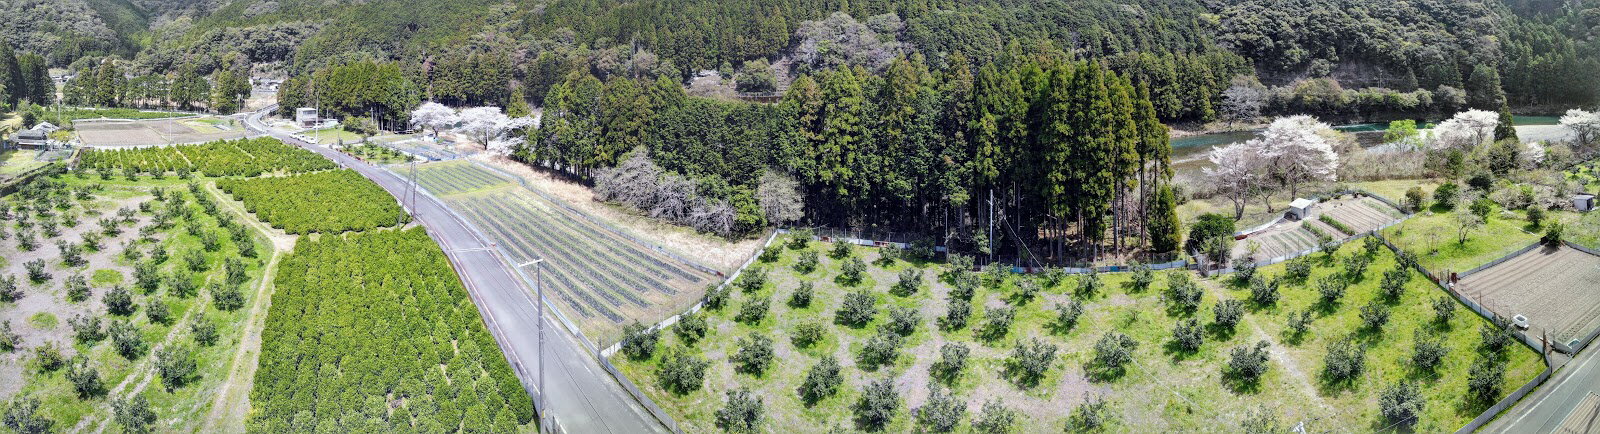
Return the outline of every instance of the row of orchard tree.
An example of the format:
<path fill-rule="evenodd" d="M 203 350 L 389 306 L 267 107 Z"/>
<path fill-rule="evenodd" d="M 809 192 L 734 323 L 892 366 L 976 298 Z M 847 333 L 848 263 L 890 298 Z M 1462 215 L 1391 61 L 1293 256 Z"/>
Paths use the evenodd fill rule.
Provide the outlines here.
<path fill-rule="evenodd" d="M 676 83 L 614 77 L 604 82 L 580 71 L 553 86 L 546 98 L 542 122 L 516 157 L 589 180 L 601 169 L 617 165 L 629 152 L 644 152 L 667 173 L 688 178 L 701 196 L 727 201 L 746 226 L 772 223 L 763 184 L 785 177 L 796 183 L 804 204 L 803 223 L 928 234 L 981 251 L 988 247 L 991 222 L 996 245 L 1016 246 L 1021 255 L 1043 260 L 1077 258 L 1095 250 L 1069 251 L 1069 247 L 1149 248 L 1160 253 L 1176 249 L 1178 231 L 1172 195 L 1168 135 L 1144 87 L 1096 62 L 1082 62 L 1046 45 L 1027 49 L 1014 48 L 999 60 L 979 67 L 955 55 L 949 68 L 931 68 L 917 55 L 895 59 L 881 74 L 841 67 L 797 77 L 778 104 L 764 105 L 685 97 Z"/>

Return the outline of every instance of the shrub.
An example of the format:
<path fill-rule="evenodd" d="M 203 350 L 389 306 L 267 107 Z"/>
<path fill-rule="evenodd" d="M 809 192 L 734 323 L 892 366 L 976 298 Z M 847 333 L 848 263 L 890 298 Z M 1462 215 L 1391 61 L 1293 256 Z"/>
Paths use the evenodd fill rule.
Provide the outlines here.
<path fill-rule="evenodd" d="M 1418 369 L 1431 372 L 1437 367 L 1448 354 L 1449 350 L 1443 343 L 1442 339 L 1432 338 L 1419 329 L 1415 334 L 1414 352 L 1410 362 Z"/>
<path fill-rule="evenodd" d="M 157 289 L 160 284 L 161 276 L 157 264 L 152 262 L 140 262 L 135 265 L 134 274 L 135 286 L 148 293 Z"/>
<path fill-rule="evenodd" d="M 1203 293 L 1187 273 L 1168 273 L 1169 285 L 1164 297 L 1170 308 L 1175 308 L 1187 312 L 1193 312 L 1199 307 Z"/>
<path fill-rule="evenodd" d="M 231 312 L 243 307 L 244 303 L 244 295 L 242 291 L 239 287 L 231 285 L 224 285 L 220 283 L 212 283 L 208 290 L 212 297 L 213 303 L 218 309 Z"/>
<path fill-rule="evenodd" d="M 747 294 L 759 291 L 763 288 L 768 279 L 768 271 L 763 267 L 750 267 L 740 274 L 740 276 L 735 280 L 734 285 L 738 287 Z"/>
<path fill-rule="evenodd" d="M 933 384 L 930 388 L 930 394 L 925 404 L 917 410 L 917 421 L 921 428 L 927 432 L 942 433 L 953 432 L 958 426 L 966 411 L 966 403 L 960 400 L 943 388 Z"/>
<path fill-rule="evenodd" d="M 829 256 L 837 260 L 841 260 L 853 256 L 853 251 L 849 243 L 839 241 L 835 241 L 831 250 L 830 251 Z"/>
<path fill-rule="evenodd" d="M 895 295 L 903 297 L 909 296 L 918 292 L 922 285 L 922 279 L 923 275 L 922 271 L 912 268 L 908 268 L 899 273 L 899 280 L 891 287 L 890 292 Z"/>
<path fill-rule="evenodd" d="M 1372 331 L 1381 331 L 1384 325 L 1388 322 L 1390 315 L 1390 308 L 1386 305 L 1375 299 L 1370 301 L 1360 309 L 1359 315 L 1363 322 L 1363 326 Z"/>
<path fill-rule="evenodd" d="M 1312 316 L 1310 310 L 1302 310 L 1297 313 L 1291 312 L 1288 316 L 1288 321 L 1287 325 L 1292 337 L 1297 339 L 1306 333 L 1312 320 Z"/>
<path fill-rule="evenodd" d="M 147 398 L 142 394 L 138 394 L 128 399 L 118 399 L 113 402 L 114 418 L 116 422 L 122 426 L 125 432 L 136 433 L 148 432 L 157 419 L 156 414 L 151 410 Z"/>
<path fill-rule="evenodd" d="M 164 300 L 157 296 L 152 296 L 147 301 L 146 313 L 147 317 L 152 323 L 164 325 L 170 324 L 173 319 L 170 307 Z"/>
<path fill-rule="evenodd" d="M 107 308 L 108 313 L 112 315 L 123 316 L 130 315 L 136 308 L 133 302 L 131 292 L 120 286 L 115 286 L 104 295 L 103 300 Z"/>
<path fill-rule="evenodd" d="M 1241 425 L 1243 433 L 1248 434 L 1274 434 L 1282 432 L 1278 422 L 1277 416 L 1273 410 L 1263 406 L 1253 409 L 1247 413 L 1247 416 Z"/>
<path fill-rule="evenodd" d="M 788 305 L 795 308 L 805 308 L 810 306 L 814 295 L 814 286 L 813 282 L 809 280 L 805 280 L 800 282 L 799 286 L 791 294 Z"/>
<path fill-rule="evenodd" d="M 876 431 L 883 429 L 895 416 L 901 403 L 898 393 L 894 388 L 892 376 L 870 382 L 863 390 L 859 398 L 852 408 L 857 426 L 863 430 Z"/>
<path fill-rule="evenodd" d="M 1364 370 L 1364 363 L 1365 349 L 1349 337 L 1331 343 L 1325 355 L 1324 374 L 1328 379 L 1336 382 L 1349 381 L 1359 376 Z"/>
<path fill-rule="evenodd" d="M 844 285 L 849 286 L 853 286 L 859 284 L 863 279 L 868 266 L 858 257 L 851 257 L 843 261 L 839 278 Z"/>
<path fill-rule="evenodd" d="M 808 348 L 821 340 L 824 332 L 824 326 L 815 322 L 804 322 L 795 326 L 794 333 L 792 341 L 796 347 L 803 348 Z"/>
<path fill-rule="evenodd" d="M 1492 319 L 1492 324 L 1485 324 L 1480 327 L 1480 333 L 1482 340 L 1480 346 L 1485 352 L 1493 354 L 1501 352 L 1513 340 L 1511 321 L 1496 315 Z"/>
<path fill-rule="evenodd" d="M 771 339 L 763 335 L 752 333 L 748 338 L 742 337 L 737 339 L 736 344 L 739 349 L 730 359 L 738 372 L 759 376 L 763 374 L 771 362 L 774 355 L 773 343 Z"/>
<path fill-rule="evenodd" d="M 1564 226 L 1560 223 L 1551 223 L 1547 228 L 1540 241 L 1544 245 L 1550 247 L 1559 247 L 1562 243 Z"/>
<path fill-rule="evenodd" d="M 1404 204 L 1407 212 L 1415 212 L 1420 210 L 1427 199 L 1427 195 L 1420 186 L 1414 186 L 1407 190 L 1405 194 Z"/>
<path fill-rule="evenodd" d="M 991 434 L 1002 434 L 1010 431 L 1015 424 L 1018 416 L 1016 411 L 1006 408 L 1000 398 L 985 402 L 979 414 L 972 422 L 973 432 Z"/>
<path fill-rule="evenodd" d="M 758 257 L 758 260 L 763 263 L 771 263 L 777 261 L 781 255 L 781 245 L 773 244 L 775 245 L 770 245 L 764 248 Z"/>
<path fill-rule="evenodd" d="M 156 371 L 161 377 L 162 382 L 168 393 L 184 385 L 197 370 L 197 365 L 189 349 L 181 347 L 175 348 L 169 347 L 156 351 L 155 358 Z"/>
<path fill-rule="evenodd" d="M 947 257 L 946 277 L 954 278 L 956 275 L 969 273 L 974 269 L 975 261 L 972 256 L 961 254 L 949 254 Z"/>
<path fill-rule="evenodd" d="M 790 232 L 788 240 L 786 242 L 787 247 L 792 250 L 798 250 L 806 248 L 814 235 L 810 229 L 799 229 Z"/>
<path fill-rule="evenodd" d="M 801 251 L 797 260 L 793 266 L 793 269 L 801 274 L 808 274 L 815 270 L 819 263 L 819 254 L 814 250 L 807 250 Z"/>
<path fill-rule="evenodd" d="M 1412 382 L 1402 380 L 1396 384 L 1382 391 L 1379 397 L 1379 406 L 1380 412 L 1387 421 L 1394 425 L 1414 425 L 1423 409 L 1425 402 L 1418 389 Z"/>
<path fill-rule="evenodd" d="M 619 351 L 633 360 L 641 360 L 650 358 L 655 351 L 659 337 L 659 331 L 649 329 L 635 320 L 623 327 Z"/>
<path fill-rule="evenodd" d="M 1381 240 L 1376 235 L 1370 235 L 1363 238 L 1363 251 L 1369 257 L 1377 254 L 1384 246 Z"/>
<path fill-rule="evenodd" d="M 1346 257 L 1343 262 L 1345 270 L 1344 270 L 1347 280 L 1352 281 L 1359 281 L 1364 274 L 1372 259 L 1368 256 L 1358 254 L 1354 254 Z"/>
<path fill-rule="evenodd" d="M 1469 399 L 1478 402 L 1493 402 L 1499 398 L 1499 393 L 1504 374 L 1504 365 L 1490 357 L 1481 357 L 1472 367 L 1469 373 L 1468 380 Z"/>
<path fill-rule="evenodd" d="M 0 351 L 10 352 L 16 350 L 22 343 L 20 335 L 14 331 L 9 320 L 0 321 Z"/>
<path fill-rule="evenodd" d="M 871 320 L 877 314 L 876 299 L 870 291 L 864 289 L 846 293 L 842 306 L 836 313 L 836 322 L 840 324 L 855 327 L 861 327 Z"/>
<path fill-rule="evenodd" d="M 874 262 L 874 264 L 882 268 L 886 268 L 892 266 L 898 258 L 902 256 L 905 253 L 897 247 L 891 246 L 886 246 L 878 249 L 879 256 Z"/>
<path fill-rule="evenodd" d="M 41 259 L 37 259 L 28 261 L 24 264 L 29 280 L 35 283 L 40 283 L 51 279 L 52 275 L 46 271 L 46 263 Z"/>
<path fill-rule="evenodd" d="M 191 325 L 191 335 L 197 344 L 204 347 L 208 347 L 214 344 L 219 337 L 217 331 L 215 323 L 202 315 L 195 320 Z"/>
<path fill-rule="evenodd" d="M 145 343 L 136 327 L 132 326 L 126 321 L 113 321 L 108 329 L 108 333 L 117 352 L 125 358 L 129 360 L 137 359 L 145 350 Z"/>
<path fill-rule="evenodd" d="M 707 361 L 691 354 L 687 349 L 680 348 L 671 351 L 665 355 L 659 366 L 657 374 L 659 383 L 662 388 L 674 394 L 681 395 L 700 389 L 703 384 L 705 371 L 709 365 Z"/>
<path fill-rule="evenodd" d="M 73 331 L 76 342 L 92 345 L 105 338 L 105 332 L 102 326 L 102 321 L 100 317 L 83 315 L 76 315 L 67 321 Z"/>
<path fill-rule="evenodd" d="M 1386 300 L 1393 301 L 1398 300 L 1404 292 L 1406 284 L 1409 283 L 1411 276 L 1409 269 L 1397 267 L 1396 268 L 1386 271 L 1380 284 L 1380 293 Z"/>
<path fill-rule="evenodd" d="M 708 287 L 703 300 L 703 303 L 706 309 L 715 311 L 720 309 L 726 305 L 727 301 L 730 297 L 731 288 L 726 285 L 721 285 L 713 284 Z"/>
<path fill-rule="evenodd" d="M 955 299 L 970 300 L 974 295 L 976 290 L 980 284 L 977 273 L 962 271 L 952 277 L 953 286 L 949 294 L 950 298 Z"/>
<path fill-rule="evenodd" d="M 874 370 L 885 365 L 893 364 L 898 357 L 900 347 L 903 343 L 903 338 L 899 335 L 885 331 L 880 331 L 865 342 L 857 358 L 858 363 L 864 370 Z"/>
<path fill-rule="evenodd" d="M 65 376 L 72 385 L 79 399 L 86 399 L 104 393 L 104 386 L 97 370 L 90 366 L 87 357 L 80 355 L 74 359 L 74 363 L 68 366 Z"/>
<path fill-rule="evenodd" d="M 1075 292 L 1081 298 L 1090 298 L 1097 294 L 1104 286 L 1104 284 L 1096 271 L 1091 267 L 1089 271 L 1081 275 L 1078 280 L 1078 284 Z"/>
<path fill-rule="evenodd" d="M 1455 207 L 1457 198 L 1459 191 L 1459 186 L 1451 181 L 1437 187 L 1433 193 L 1433 198 L 1438 206 L 1445 209 L 1452 209 Z"/>
<path fill-rule="evenodd" d="M 1094 363 L 1103 369 L 1113 371 L 1121 370 L 1124 365 L 1132 360 L 1132 350 L 1138 348 L 1138 343 L 1131 338 L 1119 332 L 1107 332 L 1095 345 Z"/>
<path fill-rule="evenodd" d="M 707 322 L 703 315 L 697 312 L 683 314 L 673 326 L 674 332 L 678 339 L 687 346 L 692 346 L 706 336 L 708 327 Z"/>
<path fill-rule="evenodd" d="M 1131 292 L 1141 292 L 1148 289 L 1155 279 L 1154 274 L 1148 266 L 1142 263 L 1136 262 L 1132 265 L 1132 271 L 1130 277 L 1130 286 L 1129 288 Z"/>
<path fill-rule="evenodd" d="M 1233 330 L 1242 317 L 1243 313 L 1243 304 L 1236 300 L 1223 300 L 1213 307 L 1214 315 L 1214 323 L 1227 330 Z"/>
<path fill-rule="evenodd" d="M 57 246 L 64 264 L 70 267 L 76 267 L 81 266 L 87 263 L 82 253 L 82 246 L 62 240 L 57 240 Z"/>
<path fill-rule="evenodd" d="M 753 325 L 757 324 L 764 319 L 770 309 L 770 298 L 764 297 L 748 299 L 741 307 L 735 318 L 739 322 L 746 324 Z"/>
<path fill-rule="evenodd" d="M 23 293 L 20 286 L 18 286 L 15 277 L 8 276 L 0 276 L 0 301 L 11 302 L 15 301 L 23 297 Z"/>
<path fill-rule="evenodd" d="M 54 341 L 46 341 L 45 343 L 34 348 L 35 360 L 40 370 L 46 372 L 52 372 L 58 370 L 64 365 L 65 360 L 62 355 L 58 346 Z"/>
<path fill-rule="evenodd" d="M 977 331 L 977 338 L 987 341 L 995 341 L 1003 338 L 1009 333 L 1009 329 L 1014 319 L 1015 313 L 1014 308 L 1007 306 L 1001 307 L 989 307 L 985 309 L 985 318 L 983 323 Z"/>
<path fill-rule="evenodd" d="M 1062 283 L 1066 279 L 1067 275 L 1063 268 L 1048 268 L 1038 276 L 1043 280 L 1042 286 L 1046 288 L 1054 288 Z"/>
<path fill-rule="evenodd" d="M 1070 432 L 1084 432 L 1096 430 L 1105 426 L 1109 421 L 1110 414 L 1108 402 L 1097 396 L 1088 398 L 1081 404 L 1073 410 L 1066 423 L 1066 430 Z"/>
<path fill-rule="evenodd" d="M 971 311 L 971 303 L 965 299 L 954 297 L 952 296 L 948 302 L 946 314 L 939 319 L 941 328 L 948 331 L 960 330 L 966 327 Z"/>
<path fill-rule="evenodd" d="M 183 259 L 184 259 L 186 266 L 190 271 L 197 272 L 206 271 L 207 267 L 206 260 L 203 252 L 199 250 L 192 250 L 185 254 Z"/>
<path fill-rule="evenodd" d="M 1235 282 L 1241 284 L 1248 284 L 1252 282 L 1255 277 L 1257 267 L 1255 263 L 1250 261 L 1245 261 L 1234 266 L 1235 272 L 1233 276 Z"/>
<path fill-rule="evenodd" d="M 1246 383 L 1253 383 L 1259 380 L 1260 376 L 1266 372 L 1268 357 L 1267 348 L 1270 344 L 1264 340 L 1260 340 L 1253 347 L 1245 346 L 1234 347 L 1231 351 L 1228 368 L 1228 374 Z"/>
<path fill-rule="evenodd" d="M 85 277 L 81 274 L 74 274 L 67 278 L 65 287 L 66 291 L 66 297 L 69 302 L 77 303 L 86 300 L 91 294 L 91 290 Z"/>
<path fill-rule="evenodd" d="M 813 405 L 820 400 L 835 394 L 839 385 L 842 384 L 841 368 L 837 360 L 832 354 L 821 356 L 818 363 L 811 367 L 801 385 L 798 392 L 804 403 L 808 406 Z"/>
<path fill-rule="evenodd" d="M 1457 304 L 1455 300 L 1448 295 L 1440 295 L 1432 301 L 1432 307 L 1435 313 L 1434 322 L 1441 324 L 1448 324 L 1453 317 L 1456 310 Z"/>
<path fill-rule="evenodd" d="M 971 349 L 963 343 L 947 342 L 940 347 L 941 358 L 930 366 L 930 375 L 946 384 L 953 384 L 959 377 L 965 365 Z"/>
<path fill-rule="evenodd" d="M 761 399 L 750 392 L 748 388 L 742 387 L 736 390 L 726 391 L 726 405 L 715 412 L 715 426 L 727 432 L 746 433 L 758 432 L 763 416 L 763 404 Z"/>
<path fill-rule="evenodd" d="M 880 330 L 902 336 L 909 336 L 920 322 L 917 310 L 910 308 L 894 307 L 890 307 L 888 313 L 888 321 L 884 323 L 880 326 Z"/>
<path fill-rule="evenodd" d="M 195 295 L 197 291 L 197 286 L 190 277 L 181 272 L 174 272 L 166 279 L 169 292 L 174 295 L 185 298 L 191 297 Z"/>
<path fill-rule="evenodd" d="M 1173 330 L 1174 341 L 1179 349 L 1190 352 L 1197 351 L 1203 343 L 1203 329 L 1195 318 L 1191 318 L 1186 320 L 1179 320 L 1175 325 Z"/>
<path fill-rule="evenodd" d="M 1277 279 L 1270 279 L 1258 278 L 1251 281 L 1251 300 L 1258 306 L 1271 306 L 1276 304 L 1280 297 L 1279 288 L 1281 282 Z"/>
<path fill-rule="evenodd" d="M 1047 343 L 1035 337 L 1031 337 L 1025 341 L 1018 342 L 1006 364 L 1006 372 L 1017 383 L 1025 387 L 1030 387 L 1038 384 L 1055 360 L 1057 349 L 1056 345 Z"/>
<path fill-rule="evenodd" d="M 1346 280 L 1337 275 L 1328 275 L 1318 280 L 1317 285 L 1319 293 L 1319 302 L 1326 306 L 1334 306 L 1343 295 L 1348 284 Z"/>
<path fill-rule="evenodd" d="M 1058 333 L 1064 333 L 1074 328 L 1084 309 L 1081 301 L 1077 300 L 1073 300 L 1069 303 L 1061 303 L 1056 305 L 1055 309 L 1057 313 L 1053 326 Z"/>

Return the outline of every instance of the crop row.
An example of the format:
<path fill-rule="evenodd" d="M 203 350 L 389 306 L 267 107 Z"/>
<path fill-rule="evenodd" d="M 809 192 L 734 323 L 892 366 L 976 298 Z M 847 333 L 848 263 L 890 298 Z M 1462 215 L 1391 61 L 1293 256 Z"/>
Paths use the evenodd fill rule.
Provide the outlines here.
<path fill-rule="evenodd" d="M 532 419 L 532 404 L 441 250 L 420 228 L 302 239 L 278 269 L 271 311 L 263 331 L 262 357 L 254 382 L 250 430 L 264 432 L 309 431 L 312 427 L 337 426 L 340 431 L 466 431 L 511 432 Z"/>
<path fill-rule="evenodd" d="M 551 240 L 556 247 L 570 246 L 579 247 L 578 253 L 593 262 L 605 266 L 618 261 L 626 263 L 640 275 L 651 275 L 653 279 L 632 281 L 635 285 L 648 286 L 669 295 L 677 293 L 671 286 L 660 283 L 686 274 L 635 248 L 635 244 L 597 231 L 569 216 L 542 208 L 513 195 L 505 195 L 498 200 L 487 202 L 495 206 L 503 204 L 515 211 L 510 217 L 515 221 L 527 221 L 538 222 L 534 229 L 541 229 L 557 238 Z M 590 251 L 606 252 L 608 261 L 599 261 L 588 255 Z M 700 278 L 696 277 L 688 280 L 697 284 Z"/>
<path fill-rule="evenodd" d="M 296 234 L 316 233 L 329 233 L 385 227 L 408 221 L 409 217 L 385 190 L 356 172 L 349 170 L 337 170 L 290 176 L 238 180 L 222 179 L 217 182 L 218 187 L 243 203 L 246 209 L 274 227 Z"/>
<path fill-rule="evenodd" d="M 607 304 L 571 282 L 566 270 L 555 267 L 549 267 L 551 278 L 543 283 L 551 286 L 561 298 L 574 308 L 584 317 L 591 318 L 596 314 L 600 315 L 613 322 L 619 323 L 624 319 Z M 505 228 L 503 224 L 482 214 L 480 210 L 467 207 L 464 211 L 471 218 L 488 229 L 495 238 L 506 244 L 511 244 L 515 252 L 520 256 L 519 261 L 531 260 L 537 257 L 521 238 Z M 575 296 L 582 301 L 574 299 Z"/>
<path fill-rule="evenodd" d="M 636 243 L 620 239 L 613 234 L 604 232 L 576 219 L 562 215 L 554 220 L 561 223 L 574 232 L 589 240 L 609 240 L 606 247 L 620 250 L 622 255 L 631 261 L 643 264 L 655 272 L 664 279 L 680 278 L 696 284 L 704 282 L 704 276 L 696 272 L 686 271 L 682 267 L 668 263 L 651 252 L 645 251 Z M 536 209 L 548 209 L 550 206 L 542 206 L 533 199 L 526 196 L 508 195 L 508 202 L 521 202 L 525 207 Z"/>
<path fill-rule="evenodd" d="M 84 153 L 81 162 L 82 167 L 97 170 L 125 170 L 142 173 L 162 174 L 184 170 L 202 173 L 207 176 L 257 176 L 264 173 L 299 173 L 336 168 L 334 163 L 314 153 L 271 138 L 214 141 L 202 144 L 113 150 L 91 149 Z"/>
<path fill-rule="evenodd" d="M 611 288 L 620 296 L 642 307 L 646 307 L 650 304 L 621 289 L 632 286 L 638 292 L 643 292 L 642 286 L 652 286 L 669 294 L 676 292 L 654 280 L 639 280 L 635 278 L 641 274 L 633 266 L 623 270 L 617 269 L 617 263 L 611 255 L 600 256 L 595 252 L 605 252 L 597 246 L 572 237 L 561 229 L 551 227 L 551 219 L 521 208 L 508 209 L 501 203 L 487 203 L 496 219 L 526 222 L 524 237 L 529 236 L 546 252 L 552 261 L 577 262 L 568 266 L 581 265 L 596 272 L 590 280 L 600 287 Z"/>
<path fill-rule="evenodd" d="M 421 166 L 417 170 L 418 182 L 429 191 L 436 195 L 446 195 L 475 190 L 487 187 L 508 184 L 509 182 L 492 174 L 463 163 L 441 163 Z"/>

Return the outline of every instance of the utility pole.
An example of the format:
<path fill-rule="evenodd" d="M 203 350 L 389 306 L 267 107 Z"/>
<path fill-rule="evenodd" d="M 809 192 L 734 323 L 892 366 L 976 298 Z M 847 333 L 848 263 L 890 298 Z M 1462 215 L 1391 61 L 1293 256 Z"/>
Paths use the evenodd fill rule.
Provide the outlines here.
<path fill-rule="evenodd" d="M 988 194 L 989 197 L 988 202 L 989 206 L 988 237 L 987 237 L 989 256 L 989 262 L 993 263 L 995 260 L 993 244 L 994 244 L 994 200 L 993 191 L 991 187 Z"/>
<path fill-rule="evenodd" d="M 538 368 L 536 382 L 539 390 L 536 408 L 538 412 L 541 426 L 549 426 L 547 421 L 548 413 L 546 406 L 546 396 L 547 392 L 544 374 L 546 365 L 544 348 L 546 340 L 545 331 L 544 307 L 545 301 L 543 294 L 542 275 L 544 258 L 538 258 L 516 266 L 520 273 L 521 268 L 530 265 L 537 265 L 535 281 L 538 343 L 537 341 L 537 359 Z"/>

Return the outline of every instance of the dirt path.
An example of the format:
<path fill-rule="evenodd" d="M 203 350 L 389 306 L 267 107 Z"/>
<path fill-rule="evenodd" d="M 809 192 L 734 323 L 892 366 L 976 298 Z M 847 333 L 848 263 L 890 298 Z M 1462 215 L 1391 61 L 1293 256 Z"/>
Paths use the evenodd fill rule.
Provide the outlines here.
<path fill-rule="evenodd" d="M 240 344 L 230 365 L 229 376 L 218 392 L 201 431 L 211 433 L 219 432 L 240 433 L 245 431 L 244 423 L 250 407 L 249 396 L 252 387 L 261 345 L 261 335 L 269 308 L 275 271 L 284 253 L 292 250 L 298 237 L 276 231 L 251 216 L 237 203 L 224 196 L 211 184 L 206 188 L 222 206 L 241 217 L 243 221 L 271 240 L 273 251 L 265 267 L 249 315 L 246 320 Z"/>
<path fill-rule="evenodd" d="M 202 309 L 194 308 L 187 311 L 169 330 L 163 341 L 149 348 L 129 375 L 106 393 L 103 403 L 96 408 L 94 413 L 81 419 L 71 432 L 83 432 L 91 425 L 97 425 L 96 432 L 103 432 L 111 420 L 111 402 L 140 393 L 154 375 L 153 363 L 155 358 L 154 354 L 170 345 L 186 334 L 193 316 Z M 196 299 L 196 306 L 203 306 L 210 303 L 210 294 L 203 292 Z M 129 392 L 130 384 L 133 390 Z"/>

